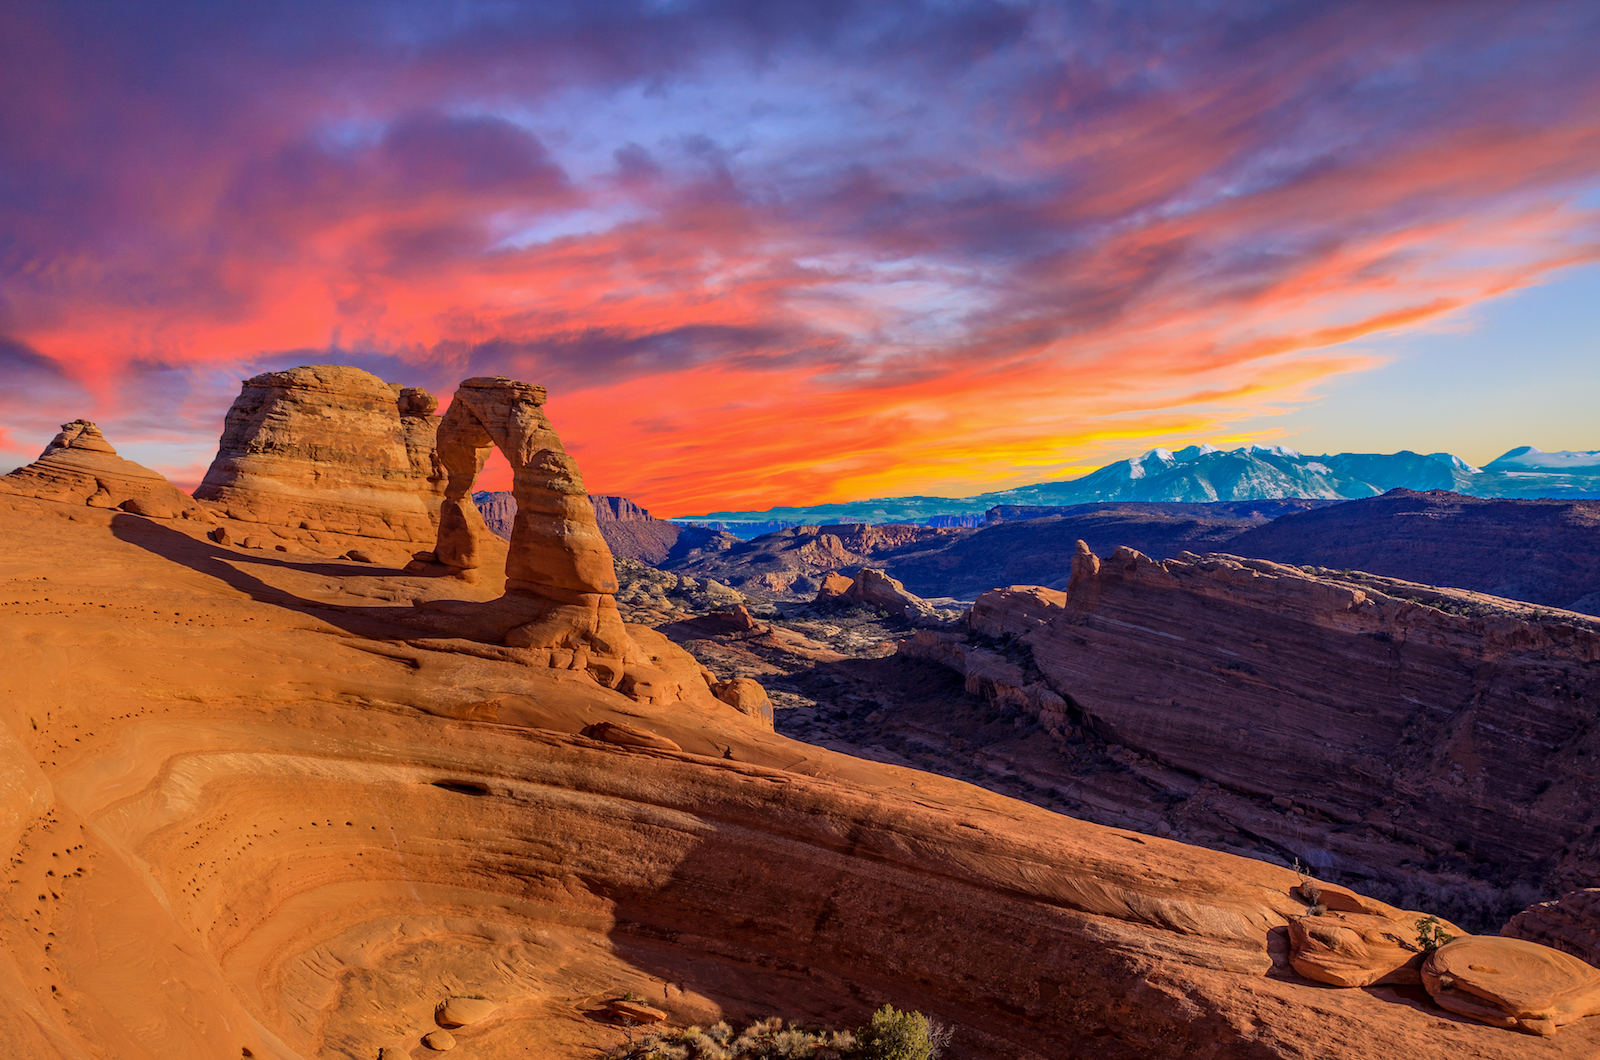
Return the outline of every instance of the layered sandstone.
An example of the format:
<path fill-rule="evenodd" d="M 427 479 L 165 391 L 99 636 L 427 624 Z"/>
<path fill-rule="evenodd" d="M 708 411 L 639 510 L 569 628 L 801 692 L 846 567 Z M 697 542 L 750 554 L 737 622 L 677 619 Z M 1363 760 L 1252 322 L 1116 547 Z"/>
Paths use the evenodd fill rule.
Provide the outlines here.
<path fill-rule="evenodd" d="M 500 377 L 478 377 L 462 382 L 438 429 L 436 454 L 447 476 L 434 554 L 439 563 L 467 572 L 481 566 L 489 532 L 471 497 L 472 486 L 491 450 L 498 447 L 511 465 L 516 513 L 506 558 L 504 610 L 517 624 L 505 633 L 505 643 L 516 647 L 577 652 L 601 658 L 632 661 L 634 654 L 615 602 L 618 586 L 613 557 L 600 531 L 579 471 L 543 412 L 545 388 Z M 595 675 L 613 687 L 623 678 L 620 665 L 608 664 Z"/>
<path fill-rule="evenodd" d="M 903 584 L 887 575 L 882 569 L 868 567 L 859 570 L 853 578 L 847 578 L 835 572 L 829 574 L 824 580 L 814 600 L 818 606 L 860 607 L 877 610 L 905 620 L 931 617 L 936 610 L 924 600 L 908 592 Z"/>
<path fill-rule="evenodd" d="M 94 422 L 78 419 L 64 425 L 37 460 L 0 478 L 0 492 L 104 509 L 116 508 L 155 518 L 209 518 L 203 507 L 156 472 L 119 456 Z"/>
<path fill-rule="evenodd" d="M 195 495 L 235 520 L 314 533 L 340 534 L 404 542 L 432 542 L 443 479 L 434 459 L 437 400 L 425 390 L 395 386 L 359 368 L 319 365 L 266 373 L 246 380 L 227 414 L 218 452 Z"/>
<path fill-rule="evenodd" d="M 1575 956 L 1593 966 L 1600 967 L 1600 888 L 1586 888 L 1565 894 L 1558 900 L 1535 904 L 1514 916 L 1500 931 L 1501 935 L 1540 943 Z"/>
<path fill-rule="evenodd" d="M 764 731 L 725 705 L 634 701 L 570 671 L 529 670 L 514 649 L 416 633 L 414 602 L 482 586 L 315 562 L 243 563 L 190 527 L 7 497 L 1 501 L 0 638 L 10 646 L 0 710 L 0 841 L 9 869 L 0 883 L 0 1037 L 15 1056 L 144 1059 L 420 1056 L 460 998 L 483 998 L 488 1015 L 448 1030 L 463 1056 L 541 1060 L 601 1053 L 624 1039 L 604 1015 L 627 992 L 677 1026 L 773 1014 L 849 1027 L 886 1001 L 956 1026 L 955 1051 L 974 1060 L 1273 1057 L 1548 1060 L 1600 1050 L 1600 1020 L 1579 1020 L 1548 1041 L 1459 1020 L 1390 987 L 1332 991 L 1296 976 L 1289 962 L 1288 924 L 1306 910 L 1290 870 L 1057 815 L 947 779 L 833 753 Z"/>
<path fill-rule="evenodd" d="M 1589 764 L 1600 751 L 1590 705 L 1600 699 L 1600 622 L 1476 594 L 1218 555 L 1156 561 L 1128 548 L 1102 560 L 1081 547 L 1063 600 L 1013 589 L 979 597 L 968 638 L 922 633 L 903 650 L 955 666 L 983 695 L 1028 711 L 1059 735 L 1080 727 L 1112 747 L 1114 760 L 1204 780 L 1259 803 L 1247 826 L 1257 841 L 1332 876 L 1405 895 L 1422 869 L 1454 879 L 1452 901 L 1479 903 L 1480 915 L 1492 915 L 1500 892 L 1511 897 L 1593 879 L 1600 867 L 1594 836 L 1600 781 Z"/>

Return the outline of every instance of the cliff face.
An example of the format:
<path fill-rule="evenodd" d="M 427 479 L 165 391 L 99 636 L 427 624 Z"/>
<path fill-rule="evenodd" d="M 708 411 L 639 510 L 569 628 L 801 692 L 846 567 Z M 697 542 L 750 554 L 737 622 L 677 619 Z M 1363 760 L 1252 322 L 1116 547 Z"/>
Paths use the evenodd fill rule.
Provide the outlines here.
<path fill-rule="evenodd" d="M 322 365 L 263 374 L 245 381 L 226 417 L 218 452 L 194 497 L 214 504 L 232 519 L 318 533 L 332 533 L 423 544 L 433 541 L 444 479 L 434 463 L 437 400 L 423 390 L 395 386 L 357 368 Z"/>
<path fill-rule="evenodd" d="M 1424 865 L 1507 886 L 1562 890 L 1600 871 L 1594 839 L 1600 783 L 1592 764 L 1600 749 L 1594 718 L 1600 690 L 1600 622 L 1475 594 L 1215 555 L 1157 562 L 1127 548 L 1102 561 L 1081 549 L 1063 607 L 1014 590 L 982 596 L 971 617 L 975 641 L 924 634 L 906 650 L 965 669 L 971 688 L 1041 715 L 1059 699 L 1066 704 L 1054 729 L 1082 724 L 1123 753 L 1277 805 L 1254 828 L 1281 848 L 1342 879 L 1395 886 Z M 983 647 L 988 644 L 1023 651 L 1025 666 Z"/>

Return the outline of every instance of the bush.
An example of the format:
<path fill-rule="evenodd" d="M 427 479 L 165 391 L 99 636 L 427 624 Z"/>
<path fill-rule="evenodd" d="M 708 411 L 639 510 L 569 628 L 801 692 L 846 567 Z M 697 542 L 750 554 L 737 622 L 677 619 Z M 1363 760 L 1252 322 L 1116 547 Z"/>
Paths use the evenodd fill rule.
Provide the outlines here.
<path fill-rule="evenodd" d="M 1415 922 L 1418 933 L 1418 946 L 1424 953 L 1431 953 L 1440 946 L 1450 941 L 1455 936 L 1443 930 L 1442 926 L 1434 916 L 1430 916 Z"/>
<path fill-rule="evenodd" d="M 874 1014 L 870 1023 L 856 1032 L 857 1054 L 863 1060 L 933 1060 L 948 1041 L 949 1033 L 919 1012 L 902 1012 L 886 1004 Z"/>
<path fill-rule="evenodd" d="M 808 1060 L 818 1057 L 846 1060 L 935 1060 L 949 1040 L 951 1032 L 918 1012 L 901 1012 L 887 1005 L 873 1015 L 871 1023 L 855 1032 L 785 1027 L 782 1019 L 776 1017 L 755 1021 L 735 1036 L 731 1027 L 723 1021 L 703 1030 L 694 1026 L 681 1031 L 662 1028 L 609 1051 L 607 1060 Z"/>

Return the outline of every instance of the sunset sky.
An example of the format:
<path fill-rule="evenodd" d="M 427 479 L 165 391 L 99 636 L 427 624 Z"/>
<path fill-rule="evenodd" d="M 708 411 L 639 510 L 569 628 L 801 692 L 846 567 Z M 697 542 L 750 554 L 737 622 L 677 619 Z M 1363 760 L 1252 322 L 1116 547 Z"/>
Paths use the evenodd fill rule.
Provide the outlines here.
<path fill-rule="evenodd" d="M 595 492 L 622 493 L 667 516 L 911 493 L 959 495 L 1078 474 L 1156 445 L 1260 441 L 1317 451 L 1449 450 L 1480 463 L 1513 446 L 1600 449 L 1600 3 L 1279 3 L 688 3 L 35 3 L 19 0 L 0 11 L 0 470 L 31 460 L 66 419 L 95 418 L 119 450 L 192 488 L 205 470 L 240 378 L 301 363 L 350 363 L 447 397 L 462 377 L 500 373 L 548 386 L 549 412 Z"/>

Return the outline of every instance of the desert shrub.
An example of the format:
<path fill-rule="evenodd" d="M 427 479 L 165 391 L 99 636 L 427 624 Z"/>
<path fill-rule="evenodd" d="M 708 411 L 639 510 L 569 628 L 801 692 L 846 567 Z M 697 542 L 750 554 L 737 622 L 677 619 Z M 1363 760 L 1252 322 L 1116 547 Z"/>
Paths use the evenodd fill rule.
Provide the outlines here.
<path fill-rule="evenodd" d="M 903 1012 L 886 1004 L 874 1014 L 870 1023 L 856 1031 L 857 1055 L 864 1060 L 932 1060 L 948 1040 L 948 1032 L 919 1012 Z"/>
<path fill-rule="evenodd" d="M 887 1005 L 873 1016 L 871 1024 L 855 1032 L 784 1026 L 784 1020 L 774 1017 L 753 1022 L 736 1035 L 727 1022 L 719 1022 L 704 1030 L 694 1026 L 681 1031 L 661 1029 L 605 1053 L 608 1060 L 815 1060 L 822 1057 L 843 1060 L 934 1060 L 949 1038 L 949 1031 L 917 1012 L 900 1012 Z"/>
<path fill-rule="evenodd" d="M 1431 953 L 1440 946 L 1450 941 L 1454 936 L 1444 930 L 1436 917 L 1430 916 L 1416 921 L 1418 947 L 1424 952 Z"/>

